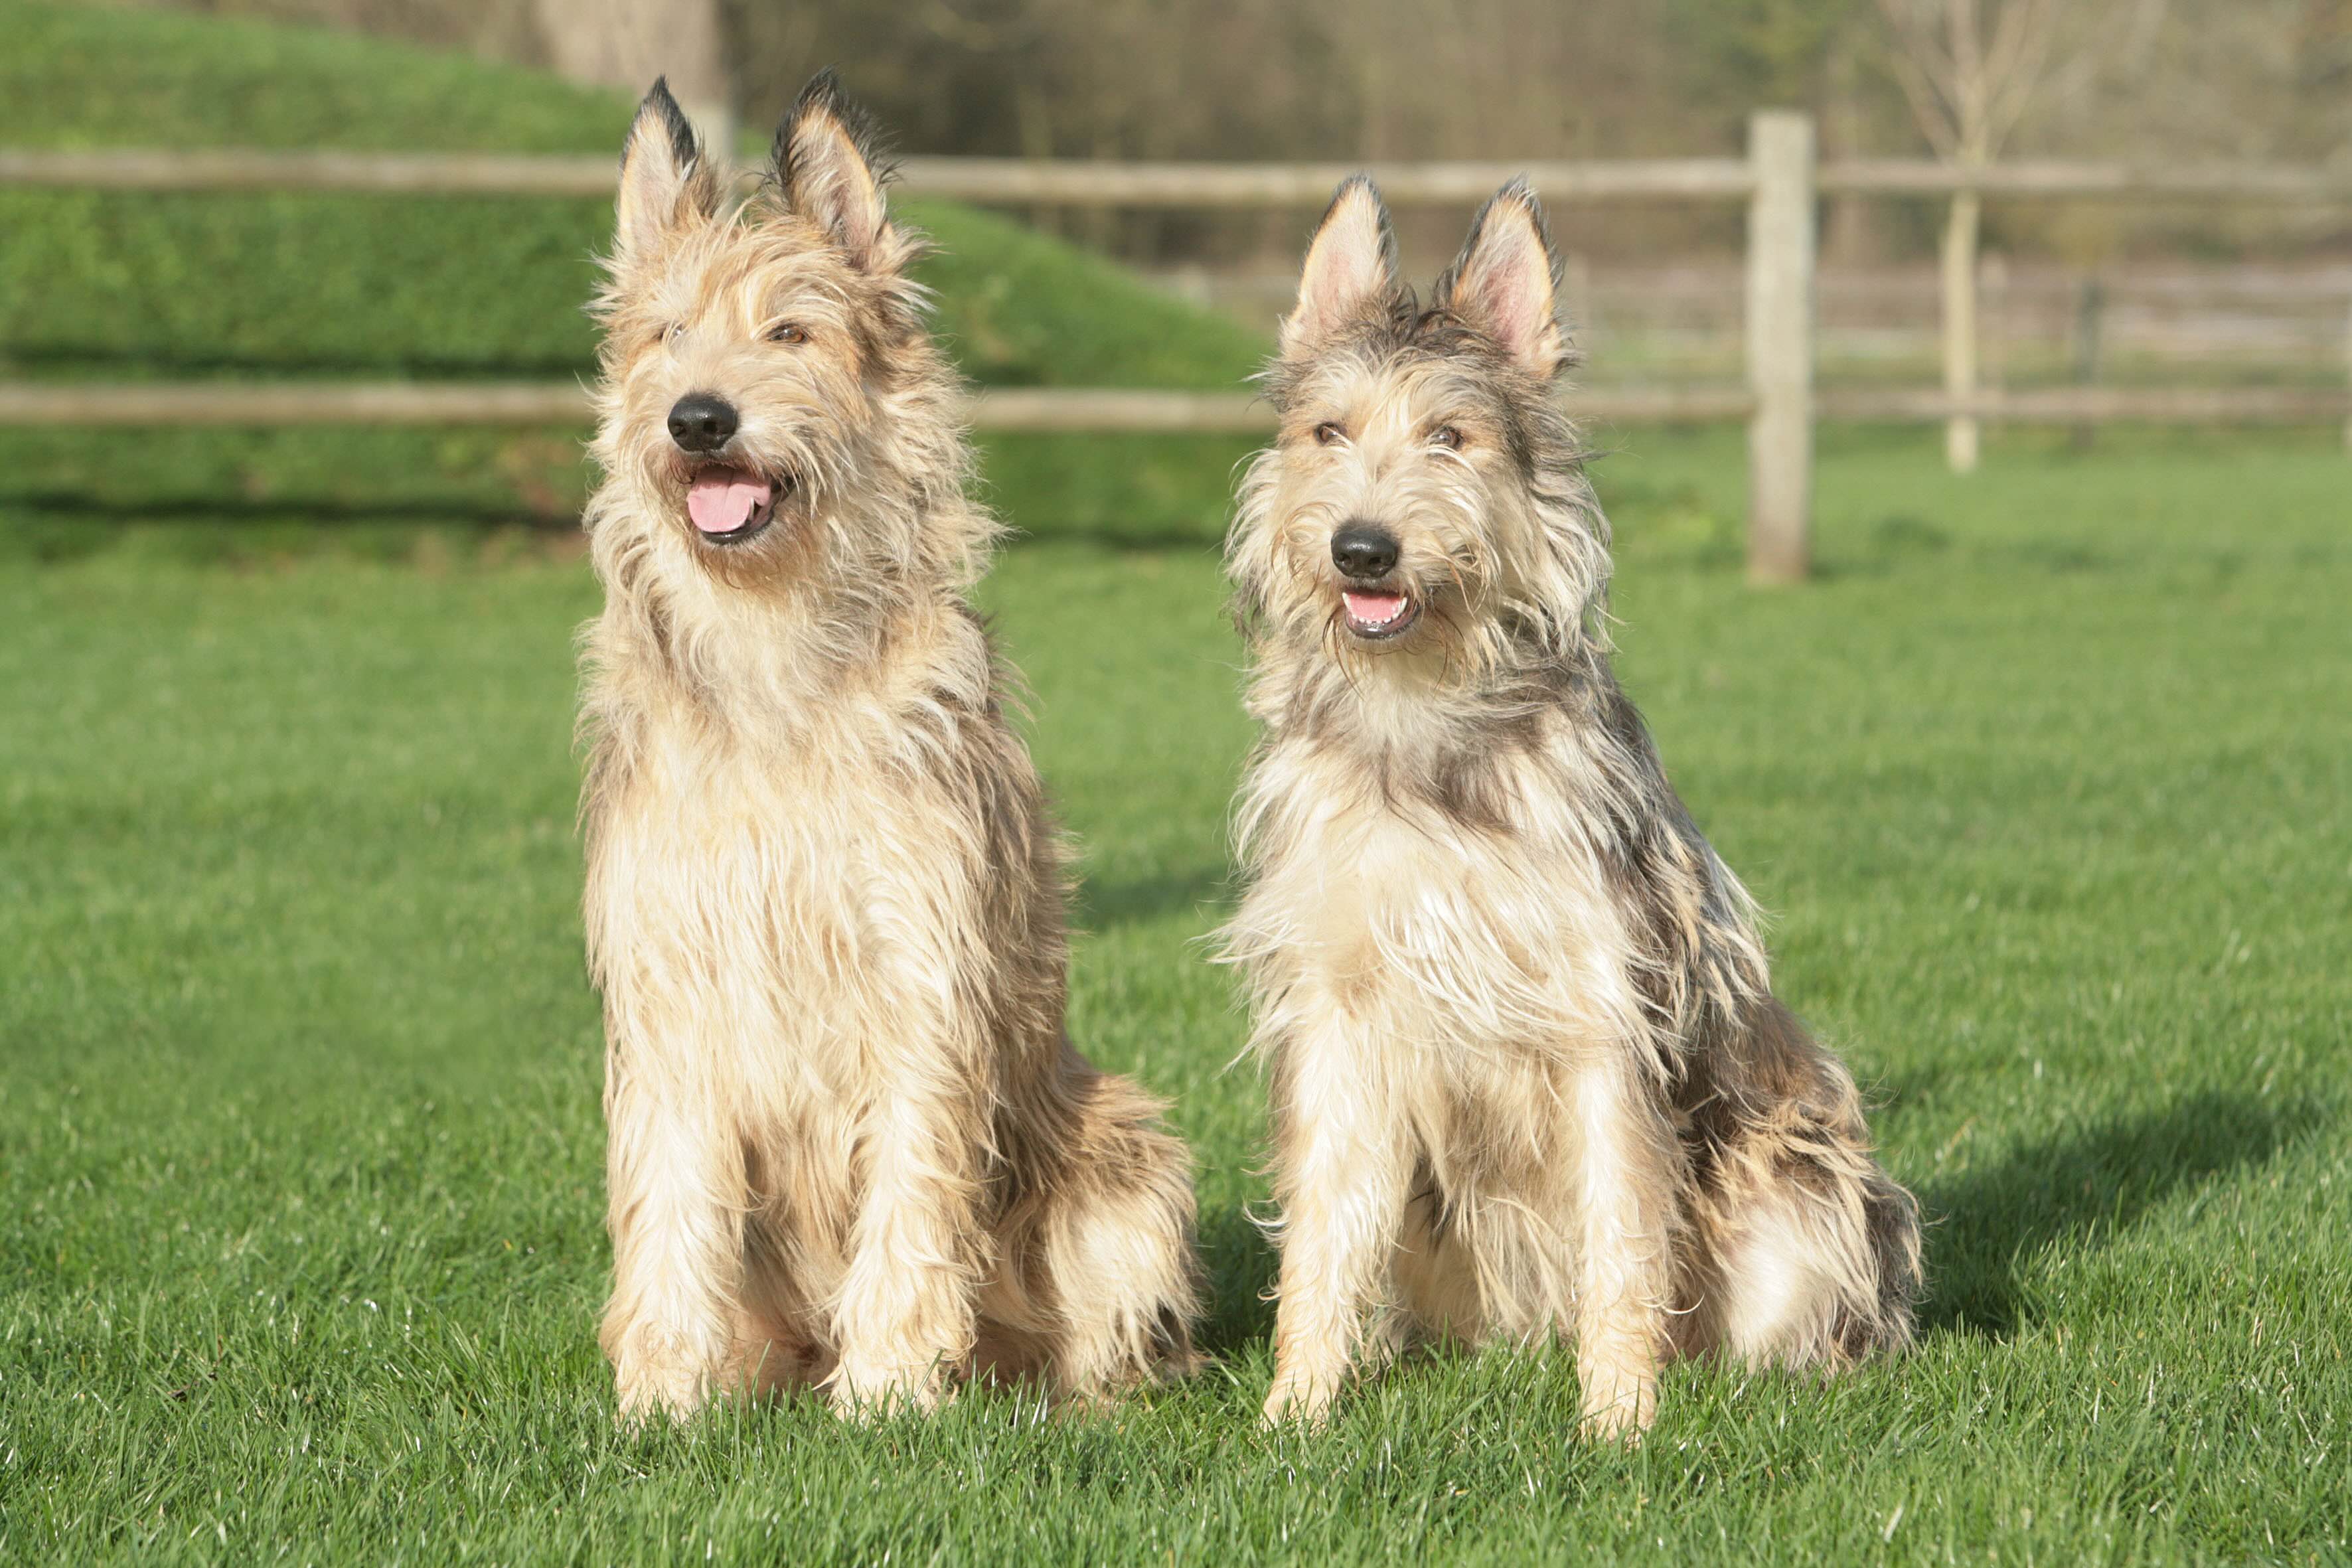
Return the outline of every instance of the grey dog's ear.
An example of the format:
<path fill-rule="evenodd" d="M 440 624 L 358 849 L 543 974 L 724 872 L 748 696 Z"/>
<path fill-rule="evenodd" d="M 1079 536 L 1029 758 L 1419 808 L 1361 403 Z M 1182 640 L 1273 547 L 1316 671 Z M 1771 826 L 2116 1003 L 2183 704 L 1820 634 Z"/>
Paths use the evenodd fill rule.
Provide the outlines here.
<path fill-rule="evenodd" d="M 662 79 L 657 79 L 640 105 L 625 141 L 616 210 L 616 259 L 624 264 L 659 254 L 678 232 L 714 215 L 719 202 L 719 184 L 690 124 Z"/>
<path fill-rule="evenodd" d="M 1526 369 L 1548 380 L 1559 372 L 1565 357 L 1565 340 L 1557 318 L 1556 288 L 1557 268 L 1542 209 L 1525 180 L 1509 183 L 1483 207 L 1473 223 L 1461 255 L 1437 283 L 1433 302 L 1483 334 Z"/>
<path fill-rule="evenodd" d="M 1316 348 L 1369 308 L 1386 300 L 1397 287 L 1396 243 L 1387 210 L 1370 177 L 1360 174 L 1344 182 L 1338 189 L 1311 241 L 1303 268 L 1297 304 L 1282 323 L 1279 344 L 1286 354 Z"/>
<path fill-rule="evenodd" d="M 911 248 L 889 220 L 882 187 L 888 170 L 880 156 L 879 137 L 867 115 L 845 94 L 830 68 L 813 77 L 780 124 L 772 150 L 773 172 L 786 205 L 824 229 L 855 266 L 870 272 L 896 271 L 910 258 Z"/>

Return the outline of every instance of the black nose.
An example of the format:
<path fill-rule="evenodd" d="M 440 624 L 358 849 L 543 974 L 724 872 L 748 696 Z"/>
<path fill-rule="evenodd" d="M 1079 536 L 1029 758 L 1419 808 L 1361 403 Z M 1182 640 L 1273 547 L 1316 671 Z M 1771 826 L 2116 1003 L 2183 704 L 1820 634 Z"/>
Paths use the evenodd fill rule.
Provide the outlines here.
<path fill-rule="evenodd" d="M 1369 581 L 1383 577 L 1396 565 L 1400 548 L 1394 536 L 1376 525 L 1354 521 L 1342 526 L 1332 537 L 1331 556 L 1336 568 L 1348 578 Z"/>
<path fill-rule="evenodd" d="M 697 392 L 684 396 L 674 405 L 667 416 L 667 427 L 677 447 L 689 452 L 713 452 L 723 447 L 738 429 L 738 415 L 733 406 L 719 397 Z"/>

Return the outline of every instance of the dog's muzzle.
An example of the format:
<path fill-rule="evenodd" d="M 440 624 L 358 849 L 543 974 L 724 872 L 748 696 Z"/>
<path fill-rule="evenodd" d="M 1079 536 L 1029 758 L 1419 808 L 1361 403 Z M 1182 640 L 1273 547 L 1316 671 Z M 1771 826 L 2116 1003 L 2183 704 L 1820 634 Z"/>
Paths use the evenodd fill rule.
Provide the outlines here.
<path fill-rule="evenodd" d="M 1419 605 L 1411 595 L 1391 582 L 1402 550 L 1396 536 L 1379 524 L 1352 519 L 1335 531 L 1330 543 L 1330 561 L 1344 581 L 1341 592 L 1344 617 L 1349 632 L 1366 641 L 1383 641 L 1401 636 L 1419 618 Z"/>
<path fill-rule="evenodd" d="M 677 400 L 666 418 L 668 431 L 679 450 L 695 455 L 715 454 L 724 447 L 739 429 L 740 418 L 736 409 L 723 399 L 709 393 L 691 393 Z"/>

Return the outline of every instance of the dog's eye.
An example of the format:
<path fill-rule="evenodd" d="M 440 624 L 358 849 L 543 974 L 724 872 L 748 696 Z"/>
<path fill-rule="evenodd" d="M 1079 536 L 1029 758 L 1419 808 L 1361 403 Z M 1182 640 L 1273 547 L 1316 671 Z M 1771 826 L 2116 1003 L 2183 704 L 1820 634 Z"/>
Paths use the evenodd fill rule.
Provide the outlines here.
<path fill-rule="evenodd" d="M 676 322 L 667 322 L 658 327 L 655 333 L 655 338 L 657 342 L 667 343 L 677 338 L 682 331 L 682 324 Z"/>
<path fill-rule="evenodd" d="M 810 340 L 810 334 L 796 322 L 785 322 L 770 329 L 765 335 L 768 341 L 787 345 L 796 346 L 807 343 Z"/>
<path fill-rule="evenodd" d="M 1330 422 L 1325 422 L 1315 426 L 1313 433 L 1314 439 L 1320 445 L 1329 445 L 1342 438 L 1344 432 L 1339 425 Z"/>
<path fill-rule="evenodd" d="M 1442 425 L 1432 432 L 1430 439 L 1436 446 L 1452 450 L 1459 450 L 1464 444 L 1464 437 L 1459 428 L 1451 425 Z"/>

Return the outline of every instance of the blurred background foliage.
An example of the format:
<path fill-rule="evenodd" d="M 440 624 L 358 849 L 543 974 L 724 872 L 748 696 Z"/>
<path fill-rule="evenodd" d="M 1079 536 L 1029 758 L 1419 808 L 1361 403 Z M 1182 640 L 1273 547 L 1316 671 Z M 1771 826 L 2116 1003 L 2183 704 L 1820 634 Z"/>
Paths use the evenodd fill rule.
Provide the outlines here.
<path fill-rule="evenodd" d="M 241 376 L 554 378 L 592 373 L 593 331 L 583 310 L 612 221 L 606 200 L 383 197 L 300 194 L 171 195 L 0 189 L 0 374 L 29 379 Z M 39 147 L 201 146 L 614 153 L 632 105 L 626 96 L 529 68 L 339 30 L 101 7 L 0 0 L 0 144 Z M 173 549 L 307 549 L 325 532 L 405 552 L 419 524 L 570 526 L 586 481 L 577 430 L 352 428 L 142 432 L 136 458 L 75 430 L 0 429 L 0 552 L 76 553 L 105 546 L 125 523 L 161 531 Z M 901 210 L 940 247 L 922 268 L 938 299 L 937 323 L 968 374 L 982 384 L 1231 387 L 1254 369 L 1266 344 L 1256 331 L 1148 287 L 1106 258 L 990 214 L 948 203 L 906 202 Z M 1222 437 L 1124 440 L 1044 436 L 997 438 L 988 464 L 992 496 L 1024 528 L 1109 530 L 1124 538 L 1214 538 L 1229 495 L 1225 475 L 1248 443 Z"/>
<path fill-rule="evenodd" d="M 1812 111 L 1830 155 L 1925 151 L 1894 75 L 1878 0 L 1492 0 L 1316 7 L 1287 0 L 929 0 L 887 7 L 854 0 L 719 0 L 747 149 L 814 67 L 833 62 L 910 153 L 1215 159 L 1531 158 L 1737 153 L 1752 107 L 1785 103 Z M 589 374 L 593 333 L 582 310 L 610 224 L 605 201 L 270 195 L 171 195 L 0 190 L 0 374 L 26 379 L 244 376 L 542 378 Z M 0 0 L 0 145 L 615 153 L 633 90 L 561 79 L 548 39 L 595 0 Z M 136 456 L 73 431 L 0 430 L 0 552 L 80 553 L 142 528 L 173 549 L 310 548 L 325 533 L 406 552 L 422 526 L 568 528 L 586 481 L 576 429 L 150 431 Z M 940 202 L 905 203 L 941 247 L 926 267 L 945 341 L 980 384 L 1232 387 L 1257 365 L 1310 213 L 985 212 Z M 2010 148 L 2013 153 L 2317 162 L 2352 158 L 2352 0 L 2079 0 L 2130 26 L 2085 33 Z M 1618 204 L 1562 216 L 1573 315 L 1599 349 L 1594 378 L 1736 378 L 1739 213 L 1729 205 Z M 992 499 L 1020 529 L 1142 542 L 1216 538 L 1245 437 L 993 437 L 982 462 Z M 1990 209 L 1988 241 L 2006 256 L 2086 271 L 2123 258 L 2352 258 L 2352 216 L 2021 202 Z M 1933 253 L 1936 203 L 1832 203 L 1824 244 L 1831 265 L 1913 264 Z M 1916 355 L 1885 357 L 1859 292 L 1824 288 L 1858 331 L 1823 343 L 1835 374 L 1925 381 Z M 1405 213 L 1407 260 L 1423 277 L 1459 243 L 1463 212 Z M 1170 290 L 1193 276 L 1271 284 L 1211 310 Z M 2048 331 L 2039 362 L 2016 355 L 2015 376 L 2053 375 L 2064 344 Z M 2302 374 L 2341 377 L 2335 326 Z M 1933 305 L 1907 295 L 1879 313 L 1927 321 Z M 1637 308 L 1666 319 L 1665 331 L 1635 331 Z"/>
<path fill-rule="evenodd" d="M 1828 154 L 1916 153 L 1922 146 L 1891 71 L 1889 34 L 1874 0 L 1365 0 L 1339 7 L 1282 0 L 927 0 L 895 5 L 863 0 L 720 0 L 736 107 L 748 125 L 772 122 L 814 66 L 835 63 L 909 148 L 926 153 L 1142 158 L 1309 159 L 1620 157 L 1737 152 L 1751 109 L 1778 104 L 1813 111 Z M 2312 162 L 2352 156 L 2352 0 L 2076 0 L 2090 26 L 2073 42 L 2077 56 L 2022 129 L 2012 151 L 2165 160 L 2234 158 Z M 590 0 L 168 0 L 182 8 L 325 22 L 538 66 L 551 62 L 549 32 L 593 11 Z M 2021 206 L 1995 213 L 1991 238 L 2004 248 L 2084 247 L 2087 224 L 2108 250 L 2212 244 L 2212 214 Z M 1126 255 L 1219 258 L 1272 244 L 1286 253 L 1295 224 L 1161 214 L 1077 217 L 1088 240 Z M 1829 259 L 1849 263 L 1923 250 L 1932 242 L 1932 208 L 1853 202 L 1832 217 Z M 1725 215 L 1670 208 L 1619 214 L 1609 233 L 1579 237 L 1597 257 L 1737 235 Z M 2258 247 L 2278 234 L 2275 222 L 2221 231 L 2230 243 Z"/>

